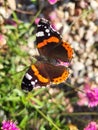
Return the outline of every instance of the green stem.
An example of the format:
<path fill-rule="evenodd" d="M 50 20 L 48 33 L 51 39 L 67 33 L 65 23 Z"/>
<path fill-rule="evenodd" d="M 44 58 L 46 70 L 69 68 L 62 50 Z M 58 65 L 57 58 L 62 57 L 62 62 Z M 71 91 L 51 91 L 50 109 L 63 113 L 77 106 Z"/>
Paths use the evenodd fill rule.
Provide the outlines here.
<path fill-rule="evenodd" d="M 45 114 L 35 107 L 33 106 L 36 110 L 39 114 L 40 112 L 40 115 L 44 117 L 47 121 L 53 125 L 57 130 L 61 130 L 58 126 L 54 124 L 52 120 L 46 116 L 45 115 Z"/>
<path fill-rule="evenodd" d="M 37 17 L 38 17 L 41 12 L 42 9 L 41 8 L 33 18 L 29 27 L 30 28 L 34 22 Z"/>
<path fill-rule="evenodd" d="M 64 84 L 71 88 L 75 90 L 75 91 L 79 91 L 83 93 L 84 93 L 84 91 L 76 87 L 75 87 L 68 83 L 66 83 Z"/>
<path fill-rule="evenodd" d="M 65 113 L 62 115 L 69 116 L 74 116 L 87 115 L 96 115 L 97 117 L 98 113 L 96 112 L 80 112 L 76 113 Z"/>

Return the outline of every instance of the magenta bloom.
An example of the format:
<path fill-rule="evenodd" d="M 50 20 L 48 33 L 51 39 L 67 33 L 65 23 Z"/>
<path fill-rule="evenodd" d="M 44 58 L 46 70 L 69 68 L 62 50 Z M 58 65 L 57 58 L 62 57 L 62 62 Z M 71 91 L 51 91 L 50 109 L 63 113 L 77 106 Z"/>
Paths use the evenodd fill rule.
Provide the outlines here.
<path fill-rule="evenodd" d="M 49 0 L 47 1 L 51 4 L 55 4 L 58 0 Z"/>
<path fill-rule="evenodd" d="M 91 86 L 91 85 L 87 83 L 86 85 L 85 83 L 83 90 L 82 91 L 84 92 L 78 92 L 78 95 L 79 99 L 77 103 L 79 103 L 77 104 L 81 106 L 84 105 L 88 105 L 90 107 L 94 107 L 98 105 L 98 90 L 97 86 L 96 88 Z"/>
<path fill-rule="evenodd" d="M 38 24 L 40 20 L 40 18 L 36 18 L 35 20 L 35 24 Z"/>
<path fill-rule="evenodd" d="M 93 107 L 98 105 L 98 88 L 91 88 L 93 89 L 89 89 L 86 91 L 86 95 L 88 99 L 88 105 L 89 107 Z"/>
<path fill-rule="evenodd" d="M 91 122 L 87 125 L 88 126 L 83 129 L 85 130 L 98 130 L 97 127 L 97 126 L 96 122 Z"/>
<path fill-rule="evenodd" d="M 16 124 L 11 121 L 4 121 L 3 120 L 1 129 L 4 130 L 20 130 L 16 125 Z"/>

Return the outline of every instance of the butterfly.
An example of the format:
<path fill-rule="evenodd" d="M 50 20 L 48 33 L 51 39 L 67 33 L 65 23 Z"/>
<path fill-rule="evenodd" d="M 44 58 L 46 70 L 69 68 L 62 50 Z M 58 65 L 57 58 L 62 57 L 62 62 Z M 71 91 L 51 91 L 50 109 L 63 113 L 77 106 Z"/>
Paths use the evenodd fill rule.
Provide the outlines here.
<path fill-rule="evenodd" d="M 38 50 L 40 57 L 45 57 L 40 59 L 42 60 L 39 60 L 40 58 L 34 63 L 32 64 L 25 74 L 23 78 L 21 86 L 23 90 L 30 91 L 34 88 L 38 86 L 40 86 L 40 87 L 49 85 L 54 84 L 59 84 L 63 82 L 68 78 L 69 74 L 69 70 L 66 66 L 65 64 L 71 62 L 73 55 L 73 50 L 69 43 L 62 40 L 62 38 L 59 32 L 54 29 L 51 25 L 48 20 L 41 18 L 37 26 L 36 39 L 36 46 Z M 44 59 L 46 60 L 43 60 Z"/>

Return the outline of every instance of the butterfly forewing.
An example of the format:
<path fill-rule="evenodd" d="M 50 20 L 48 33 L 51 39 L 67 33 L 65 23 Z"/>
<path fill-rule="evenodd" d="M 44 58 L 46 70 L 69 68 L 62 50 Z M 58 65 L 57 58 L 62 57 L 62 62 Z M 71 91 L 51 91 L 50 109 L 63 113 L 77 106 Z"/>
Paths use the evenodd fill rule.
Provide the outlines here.
<path fill-rule="evenodd" d="M 36 37 L 37 47 L 40 54 L 41 55 L 43 55 L 47 57 L 48 58 L 60 59 L 61 60 L 65 62 L 71 61 L 73 54 L 73 50 L 70 45 L 69 43 L 65 42 L 63 42 L 61 37 L 60 33 L 53 29 L 49 22 L 47 20 L 41 19 L 38 25 L 37 30 Z"/>

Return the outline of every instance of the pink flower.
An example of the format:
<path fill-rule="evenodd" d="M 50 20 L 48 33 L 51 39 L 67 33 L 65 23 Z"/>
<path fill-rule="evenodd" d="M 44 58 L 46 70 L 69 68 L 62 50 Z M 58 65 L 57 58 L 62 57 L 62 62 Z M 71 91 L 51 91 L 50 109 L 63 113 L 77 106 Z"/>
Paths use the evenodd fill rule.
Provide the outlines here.
<path fill-rule="evenodd" d="M 55 4 L 58 0 L 49 0 L 47 1 L 51 4 Z"/>
<path fill-rule="evenodd" d="M 78 98 L 77 104 L 80 106 L 86 105 L 87 107 L 88 103 L 88 99 L 85 93 L 84 92 L 80 92 L 79 90 L 78 94 L 79 100 Z"/>
<path fill-rule="evenodd" d="M 55 10 L 51 12 L 50 11 L 49 17 L 51 21 L 52 19 L 52 21 L 56 19 L 57 19 L 57 14 Z"/>
<path fill-rule="evenodd" d="M 16 125 L 16 124 L 11 121 L 4 121 L 3 120 L 1 129 L 4 130 L 20 130 Z"/>
<path fill-rule="evenodd" d="M 36 18 L 35 20 L 35 24 L 38 24 L 40 20 L 40 18 Z"/>
<path fill-rule="evenodd" d="M 94 121 L 91 122 L 87 125 L 88 126 L 83 129 L 85 130 L 98 130 L 97 127 L 97 126 L 96 122 L 92 122 Z"/>
<path fill-rule="evenodd" d="M 90 107 L 94 107 L 98 105 L 98 88 L 93 88 L 89 85 L 91 84 L 86 84 L 85 83 L 83 92 L 78 92 L 79 99 L 77 103 L 79 103 L 77 104 L 81 106 L 84 105 L 88 105 Z"/>
<path fill-rule="evenodd" d="M 92 107 L 93 107 L 98 105 L 98 88 L 90 88 L 92 89 L 88 89 L 86 92 L 86 97 L 87 95 L 89 105 L 87 106 Z"/>

